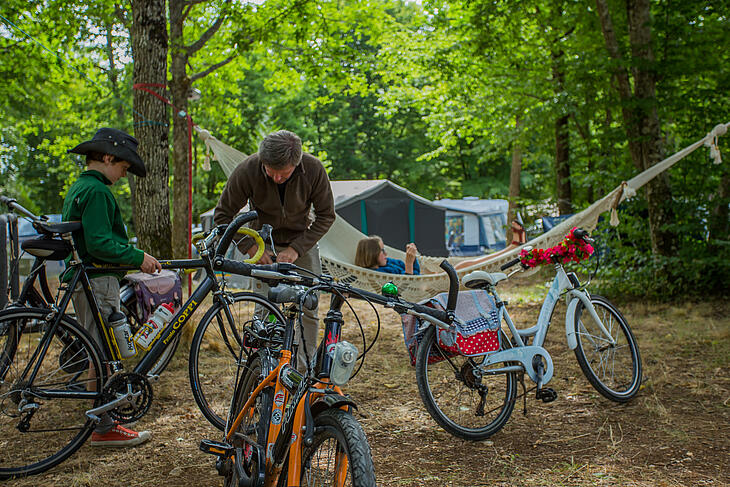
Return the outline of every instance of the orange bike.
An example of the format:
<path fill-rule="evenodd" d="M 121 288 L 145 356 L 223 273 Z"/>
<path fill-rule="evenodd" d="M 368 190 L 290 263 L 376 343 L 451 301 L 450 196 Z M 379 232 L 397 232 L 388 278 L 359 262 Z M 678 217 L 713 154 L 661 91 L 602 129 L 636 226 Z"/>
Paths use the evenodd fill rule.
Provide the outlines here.
<path fill-rule="evenodd" d="M 248 347 L 256 350 L 247 360 L 241 355 L 237 380 L 222 441 L 202 440 L 201 450 L 218 456 L 216 467 L 225 480 L 224 486 L 274 486 L 285 487 L 321 485 L 367 487 L 376 485 L 370 448 L 362 428 L 350 411 L 357 405 L 339 389 L 349 381 L 359 353 L 354 346 L 340 339 L 344 322 L 341 308 L 349 296 L 420 316 L 426 313 L 446 322 L 450 321 L 451 313 L 403 301 L 395 295 L 380 295 L 334 282 L 329 276 L 305 276 L 292 271 L 308 272 L 289 263 L 259 266 L 220 261 L 221 270 L 254 277 L 278 285 L 269 291 L 269 301 L 283 305 L 283 321 L 272 313 L 246 327 L 245 334 Z M 331 294 L 330 307 L 324 320 L 325 328 L 322 340 L 306 371 L 301 373 L 291 365 L 296 348 L 294 341 L 295 328 L 305 308 L 314 309 L 318 290 Z M 449 310 L 453 310 L 459 283 L 454 270 L 445 262 L 444 267 L 452 278 Z"/>

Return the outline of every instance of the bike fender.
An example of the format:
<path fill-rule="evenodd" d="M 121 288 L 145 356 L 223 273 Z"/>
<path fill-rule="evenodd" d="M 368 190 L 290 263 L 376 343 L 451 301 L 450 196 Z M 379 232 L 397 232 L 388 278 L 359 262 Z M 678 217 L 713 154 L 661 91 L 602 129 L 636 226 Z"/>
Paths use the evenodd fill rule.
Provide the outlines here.
<path fill-rule="evenodd" d="M 313 416 L 316 416 L 325 410 L 335 408 L 341 408 L 344 406 L 348 406 L 357 409 L 357 404 L 351 398 L 338 394 L 323 394 L 312 401 L 310 408 Z"/>
<path fill-rule="evenodd" d="M 565 322 L 567 344 L 570 350 L 575 350 L 577 346 L 577 338 L 575 330 L 575 314 L 577 306 L 580 301 L 579 299 L 572 299 L 569 303 L 567 308 Z"/>

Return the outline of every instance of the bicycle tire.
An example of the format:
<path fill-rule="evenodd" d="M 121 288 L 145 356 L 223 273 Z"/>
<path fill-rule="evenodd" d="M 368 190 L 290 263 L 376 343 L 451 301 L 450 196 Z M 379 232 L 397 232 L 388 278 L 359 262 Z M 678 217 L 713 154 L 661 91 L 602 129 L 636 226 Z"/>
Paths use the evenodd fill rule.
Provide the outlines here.
<path fill-rule="evenodd" d="M 438 346 L 435 326 L 430 326 L 418 347 L 416 361 L 416 378 L 420 397 L 430 415 L 444 430 L 457 437 L 472 441 L 479 441 L 488 438 L 498 432 L 507 422 L 515 405 L 517 390 L 517 372 L 510 372 L 494 375 L 483 375 L 480 381 L 471 373 L 484 357 L 468 357 L 457 355 L 452 357 Z M 477 387 L 486 386 L 487 390 L 482 406 L 481 416 L 478 409 L 483 398 Z M 502 348 L 510 348 L 510 342 L 500 330 Z M 443 359 L 438 361 L 432 359 L 437 356 Z M 505 364 L 496 364 L 497 368 Z"/>
<path fill-rule="evenodd" d="M 22 394 L 29 386 L 20 377 L 31 359 L 35 363 L 34 355 L 48 326 L 46 318 L 52 314 L 51 310 L 39 308 L 11 308 L 0 312 L 0 329 L 6 330 L 6 334 L 15 334 L 18 338 L 13 346 L 12 354 L 6 356 L 0 369 L 0 451 L 4 451 L 0 463 L 0 479 L 9 479 L 41 473 L 59 464 L 81 447 L 96 425 L 84 415 L 86 411 L 100 404 L 101 398 L 53 398 L 45 397 L 40 401 L 26 403 L 26 411 L 30 412 L 26 432 L 19 428 L 23 414 L 20 410 L 24 401 L 36 396 Z M 83 390 L 101 390 L 104 378 L 104 370 L 99 349 L 85 330 L 69 317 L 64 314 L 45 353 L 41 358 L 40 369 L 32 386 L 35 391 L 50 390 L 69 392 Z M 90 379 L 88 372 L 90 366 L 101 373 Z"/>
<path fill-rule="evenodd" d="M 575 330 L 577 341 L 577 346 L 574 351 L 577 360 L 585 376 L 596 390 L 605 397 L 613 401 L 621 403 L 627 402 L 637 394 L 641 385 L 642 367 L 639 349 L 634 336 L 626 320 L 617 308 L 604 297 L 597 295 L 591 295 L 590 300 L 603 324 L 616 342 L 615 346 L 609 345 L 589 312 L 585 312 L 583 303 L 579 302 L 575 311 Z"/>
<path fill-rule="evenodd" d="M 252 325 L 255 316 L 269 317 L 272 313 L 280 324 L 285 320 L 277 307 L 259 295 L 246 292 L 239 292 L 229 296 L 230 300 L 229 307 L 234 321 L 228 320 L 223 303 L 216 302 L 205 314 L 198 325 L 191 344 L 189 363 L 189 376 L 193 396 L 201 412 L 210 423 L 223 432 L 231 403 L 231 391 L 235 388 L 236 375 L 239 365 L 239 357 L 246 359 L 251 352 L 241 354 L 241 347 L 248 348 L 243 339 L 245 327 Z M 257 313 L 257 306 L 261 307 Z"/>
<path fill-rule="evenodd" d="M 252 415 L 244 419 L 236 431 L 248 436 L 253 432 L 260 451 L 265 452 L 269 425 L 273 404 L 273 388 L 265 387 L 258 394 L 255 401 Z M 227 424 L 232 424 L 248 399 L 251 393 L 270 371 L 270 367 L 262 367 L 262 361 L 258 355 L 253 355 L 241 375 L 233 396 L 233 403 Z M 253 455 L 250 446 L 234 435 L 233 443 L 236 453 L 228 460 L 227 471 L 224 477 L 224 487 L 238 487 L 241 480 L 233 463 L 241 463 L 243 471 L 250 478 L 243 481 L 244 485 L 254 485 L 253 479 L 259 474 L 256 459 Z"/>
<path fill-rule="evenodd" d="M 302 456 L 300 486 L 305 487 L 311 487 L 323 485 L 338 485 L 356 487 L 376 487 L 375 473 L 371 451 L 367 438 L 359 422 L 349 413 L 340 409 L 328 409 L 315 416 L 314 421 L 315 431 L 312 445 L 303 447 Z M 335 478 L 340 476 L 337 471 L 337 456 L 342 453 L 346 454 L 348 468 L 343 482 L 335 482 Z M 287 487 L 288 457 L 278 479 L 278 487 Z"/>

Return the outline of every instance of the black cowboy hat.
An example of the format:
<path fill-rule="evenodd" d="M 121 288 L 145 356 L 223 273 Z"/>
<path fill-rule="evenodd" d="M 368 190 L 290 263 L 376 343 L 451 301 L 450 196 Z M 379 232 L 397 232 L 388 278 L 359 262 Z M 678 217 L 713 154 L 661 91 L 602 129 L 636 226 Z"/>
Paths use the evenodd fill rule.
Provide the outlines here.
<path fill-rule="evenodd" d="M 98 152 L 104 154 L 110 154 L 126 161 L 130 163 L 129 172 L 137 176 L 142 177 L 146 177 L 146 169 L 143 161 L 137 153 L 138 142 L 135 138 L 120 130 L 111 128 L 100 128 L 90 141 L 83 142 L 67 152 L 85 155 L 91 152 Z"/>

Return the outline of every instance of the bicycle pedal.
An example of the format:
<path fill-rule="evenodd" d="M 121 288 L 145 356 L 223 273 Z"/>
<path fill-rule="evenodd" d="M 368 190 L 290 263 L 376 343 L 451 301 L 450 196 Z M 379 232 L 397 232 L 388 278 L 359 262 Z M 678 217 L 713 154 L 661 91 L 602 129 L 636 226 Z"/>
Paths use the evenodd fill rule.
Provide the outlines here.
<path fill-rule="evenodd" d="M 536 398 L 543 401 L 544 403 L 548 403 L 554 401 L 558 396 L 557 392 L 554 389 L 546 387 L 547 388 L 542 388 L 538 390 L 536 394 Z"/>
<path fill-rule="evenodd" d="M 203 439 L 200 443 L 199 447 L 202 452 L 219 456 L 220 457 L 230 457 L 233 453 L 233 446 L 224 442 L 217 441 L 213 440 Z"/>

